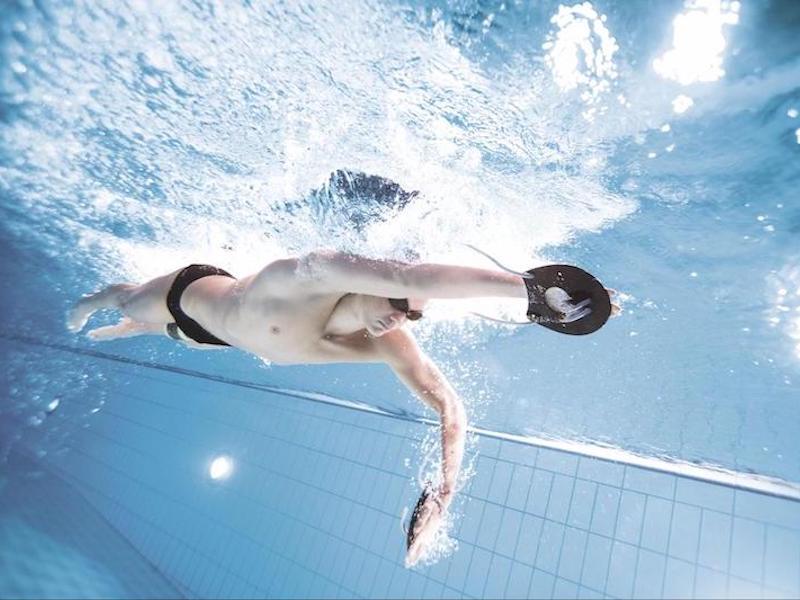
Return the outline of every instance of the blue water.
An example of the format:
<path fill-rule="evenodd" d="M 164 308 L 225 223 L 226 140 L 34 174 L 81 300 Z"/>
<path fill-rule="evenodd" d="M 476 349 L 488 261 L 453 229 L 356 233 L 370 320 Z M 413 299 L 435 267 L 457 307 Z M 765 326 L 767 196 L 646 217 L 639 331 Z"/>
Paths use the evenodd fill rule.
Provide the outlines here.
<path fill-rule="evenodd" d="M 616 447 L 636 454 L 800 482 L 800 203 L 800 4 L 791 1 L 758 3 L 600 2 L 579 4 L 491 2 L 314 2 L 264 7 L 248 3 L 5 2 L 0 17 L 0 191 L 3 297 L 0 427 L 4 456 L 15 449 L 48 461 L 69 452 L 111 400 L 109 362 L 52 348 L 58 345 L 380 406 L 394 413 L 424 413 L 418 403 L 380 366 L 277 367 L 237 352 L 195 353 L 154 337 L 95 344 L 65 332 L 62 317 L 76 297 L 110 282 L 145 280 L 191 262 L 210 262 L 242 276 L 275 258 L 330 246 L 377 256 L 491 266 L 464 244 L 474 244 L 517 270 L 553 261 L 580 264 L 621 293 L 623 315 L 589 338 L 572 339 L 536 327 L 510 328 L 470 317 L 470 309 L 509 318 L 521 314 L 514 302 L 441 303 L 414 331 L 466 401 L 474 424 L 490 430 Z M 695 45 L 672 37 L 679 14 Z M 131 377 L 127 385 L 147 394 L 147 380 Z M 418 461 L 415 448 L 402 450 L 412 464 Z M 112 322 L 114 315 L 98 315 L 92 323 Z M 345 170 L 357 184 L 341 185 Z"/>

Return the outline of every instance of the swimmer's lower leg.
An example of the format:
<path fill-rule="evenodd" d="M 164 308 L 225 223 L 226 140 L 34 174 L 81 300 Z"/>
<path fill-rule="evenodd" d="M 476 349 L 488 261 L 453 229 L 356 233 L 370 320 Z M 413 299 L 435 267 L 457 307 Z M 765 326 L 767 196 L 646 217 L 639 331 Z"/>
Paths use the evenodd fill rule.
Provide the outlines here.
<path fill-rule="evenodd" d="M 87 332 L 87 336 L 96 341 L 115 339 L 151 334 L 163 334 L 165 325 L 160 323 L 142 323 L 126 317 L 115 325 L 100 327 Z"/>

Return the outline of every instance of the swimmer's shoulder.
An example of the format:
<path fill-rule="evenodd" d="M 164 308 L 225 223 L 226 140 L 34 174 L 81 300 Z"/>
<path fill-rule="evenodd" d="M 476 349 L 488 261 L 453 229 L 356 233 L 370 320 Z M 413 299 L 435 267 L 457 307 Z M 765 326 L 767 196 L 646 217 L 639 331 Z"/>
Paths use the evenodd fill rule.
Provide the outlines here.
<path fill-rule="evenodd" d="M 256 273 L 239 281 L 244 291 L 250 299 L 291 298 L 302 292 L 301 280 L 302 276 L 301 269 L 301 259 L 293 257 L 273 261 Z"/>

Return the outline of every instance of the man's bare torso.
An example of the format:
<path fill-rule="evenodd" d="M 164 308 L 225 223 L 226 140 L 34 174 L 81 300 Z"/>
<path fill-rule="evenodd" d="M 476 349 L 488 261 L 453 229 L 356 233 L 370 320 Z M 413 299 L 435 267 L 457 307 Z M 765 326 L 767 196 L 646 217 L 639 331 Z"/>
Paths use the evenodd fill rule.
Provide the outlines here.
<path fill-rule="evenodd" d="M 181 308 L 210 332 L 237 347 L 279 364 L 339 362 L 368 362 L 376 359 L 375 340 L 363 329 L 348 333 L 338 333 L 339 305 L 345 294 L 340 293 L 316 294 L 303 293 L 301 289 L 281 287 L 280 277 L 275 277 L 274 293 L 263 293 L 264 288 L 269 288 L 269 273 L 262 273 L 234 280 L 221 276 L 210 276 L 195 281 L 186 288 L 181 299 Z M 253 284 L 259 278 L 257 291 Z"/>

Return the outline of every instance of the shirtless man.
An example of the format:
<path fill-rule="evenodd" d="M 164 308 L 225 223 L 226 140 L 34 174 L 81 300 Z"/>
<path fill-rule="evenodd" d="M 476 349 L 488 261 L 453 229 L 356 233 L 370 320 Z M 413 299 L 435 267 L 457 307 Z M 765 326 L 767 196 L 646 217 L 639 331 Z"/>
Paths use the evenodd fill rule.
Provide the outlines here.
<path fill-rule="evenodd" d="M 352 362 L 382 362 L 388 365 L 408 388 L 439 414 L 442 426 L 442 480 L 437 489 L 425 489 L 412 517 L 407 545 L 406 566 L 414 565 L 430 546 L 455 493 L 464 450 L 467 423 L 463 404 L 442 373 L 420 348 L 411 332 L 405 327 L 406 321 L 420 319 L 428 298 L 528 297 L 523 277 L 502 271 L 436 264 L 411 264 L 388 260 L 376 260 L 341 252 L 317 251 L 304 256 L 274 261 L 257 273 L 237 280 L 222 270 L 206 265 L 193 265 L 140 285 L 116 284 L 80 299 L 68 314 L 67 327 L 74 332 L 82 330 L 93 311 L 105 308 L 119 309 L 125 316 L 118 324 L 88 331 L 90 339 L 103 340 L 147 334 L 166 334 L 193 347 L 210 348 L 233 346 L 280 364 Z M 565 323 L 584 317 L 591 309 L 586 301 L 579 303 L 568 302 L 559 307 Z"/>

